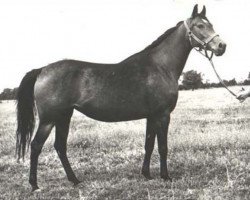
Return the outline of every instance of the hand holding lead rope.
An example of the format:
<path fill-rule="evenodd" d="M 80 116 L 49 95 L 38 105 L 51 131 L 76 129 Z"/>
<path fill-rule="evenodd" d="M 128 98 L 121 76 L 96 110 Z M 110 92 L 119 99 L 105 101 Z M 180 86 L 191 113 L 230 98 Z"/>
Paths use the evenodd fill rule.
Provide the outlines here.
<path fill-rule="evenodd" d="M 247 91 L 243 88 L 242 88 L 237 95 L 237 97 L 236 97 L 241 103 L 245 101 L 246 99 L 246 98 L 250 97 L 250 90 Z"/>

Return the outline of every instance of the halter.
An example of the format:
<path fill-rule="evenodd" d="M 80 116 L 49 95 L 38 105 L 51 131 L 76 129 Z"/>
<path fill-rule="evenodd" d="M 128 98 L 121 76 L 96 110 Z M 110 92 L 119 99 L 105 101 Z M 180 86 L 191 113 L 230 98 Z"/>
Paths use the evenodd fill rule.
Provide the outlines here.
<path fill-rule="evenodd" d="M 215 33 L 209 37 L 204 40 L 206 41 L 203 41 L 200 39 L 192 32 L 187 24 L 187 21 L 184 21 L 184 25 L 187 30 L 190 43 L 192 47 L 193 48 L 198 52 L 204 56 L 208 59 L 217 77 L 220 82 L 231 94 L 237 98 L 237 96 L 234 92 L 229 89 L 220 77 L 216 70 L 214 65 L 212 59 L 214 53 L 212 51 L 210 55 L 209 55 L 207 51 L 208 51 L 207 46 L 215 37 L 219 36 L 219 35 Z M 197 42 L 204 48 L 202 49 L 201 47 L 197 48 L 192 45 L 192 38 Z M 202 52 L 203 49 L 205 53 Z"/>
<path fill-rule="evenodd" d="M 184 21 L 184 25 L 187 30 L 190 43 L 192 47 L 193 48 L 200 53 L 206 57 L 210 60 L 211 60 L 213 56 L 213 51 L 210 56 L 208 54 L 207 49 L 208 51 L 207 46 L 215 37 L 219 36 L 219 35 L 215 33 L 209 37 L 207 38 L 203 41 L 200 39 L 192 32 L 187 24 L 187 21 Z M 197 48 L 192 45 L 192 38 L 202 46 L 205 53 L 202 53 L 202 48 Z"/>

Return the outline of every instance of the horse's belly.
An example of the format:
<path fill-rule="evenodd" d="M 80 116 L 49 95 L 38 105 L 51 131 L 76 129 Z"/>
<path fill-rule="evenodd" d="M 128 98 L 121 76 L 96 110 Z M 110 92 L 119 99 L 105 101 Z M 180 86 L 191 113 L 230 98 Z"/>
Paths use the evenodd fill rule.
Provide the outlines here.
<path fill-rule="evenodd" d="M 148 117 L 147 116 L 147 110 L 141 105 L 128 106 L 124 105 L 116 106 L 111 104 L 107 106 L 99 105 L 87 104 L 83 104 L 85 105 L 75 105 L 75 109 L 79 111 L 87 116 L 96 120 L 107 122 L 112 122 L 127 121 L 140 119 Z"/>

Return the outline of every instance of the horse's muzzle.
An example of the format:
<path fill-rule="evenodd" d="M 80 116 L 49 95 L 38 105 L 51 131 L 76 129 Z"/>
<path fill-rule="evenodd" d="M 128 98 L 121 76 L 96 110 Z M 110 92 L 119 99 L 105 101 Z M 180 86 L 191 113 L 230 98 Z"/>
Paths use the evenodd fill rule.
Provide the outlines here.
<path fill-rule="evenodd" d="M 210 41 L 207 46 L 207 49 L 213 52 L 216 56 L 220 56 L 224 54 L 226 50 L 226 43 L 219 37 L 214 37 L 216 38 L 212 38 L 214 39 Z"/>
<path fill-rule="evenodd" d="M 222 42 L 220 42 L 217 49 L 215 50 L 215 54 L 216 56 L 220 56 L 223 55 L 226 49 L 226 43 Z"/>

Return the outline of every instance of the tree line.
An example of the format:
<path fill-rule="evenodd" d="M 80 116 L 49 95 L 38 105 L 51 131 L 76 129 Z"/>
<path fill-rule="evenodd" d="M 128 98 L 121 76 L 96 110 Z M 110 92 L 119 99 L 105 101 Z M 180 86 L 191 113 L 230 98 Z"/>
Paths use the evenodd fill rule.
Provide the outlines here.
<path fill-rule="evenodd" d="M 194 70 L 190 70 L 182 73 L 182 80 L 180 81 L 179 88 L 181 90 L 188 90 L 192 89 L 192 90 L 201 88 L 205 89 L 206 88 L 213 88 L 222 87 L 222 84 L 220 83 L 216 83 L 204 82 L 203 77 L 203 75 Z M 5 88 L 1 94 L 0 92 L 0 100 L 11 100 L 16 99 L 18 88 L 11 89 L 9 88 Z M 248 76 L 244 81 L 238 82 L 234 78 L 230 80 L 223 80 L 223 81 L 227 86 L 244 85 L 250 85 L 250 71 L 248 75 Z"/>
<path fill-rule="evenodd" d="M 179 84 L 179 89 L 182 90 L 188 90 L 192 89 L 192 90 L 201 88 L 205 89 L 206 88 L 214 88 L 223 87 L 223 86 L 220 82 L 216 83 L 211 83 L 207 81 L 205 83 L 203 80 L 203 75 L 194 70 L 189 70 L 191 71 L 183 72 L 182 75 L 182 79 Z M 237 82 L 234 78 L 230 80 L 223 80 L 224 84 L 228 86 L 245 85 L 250 85 L 250 73 L 249 71 L 248 77 L 243 81 Z"/>

